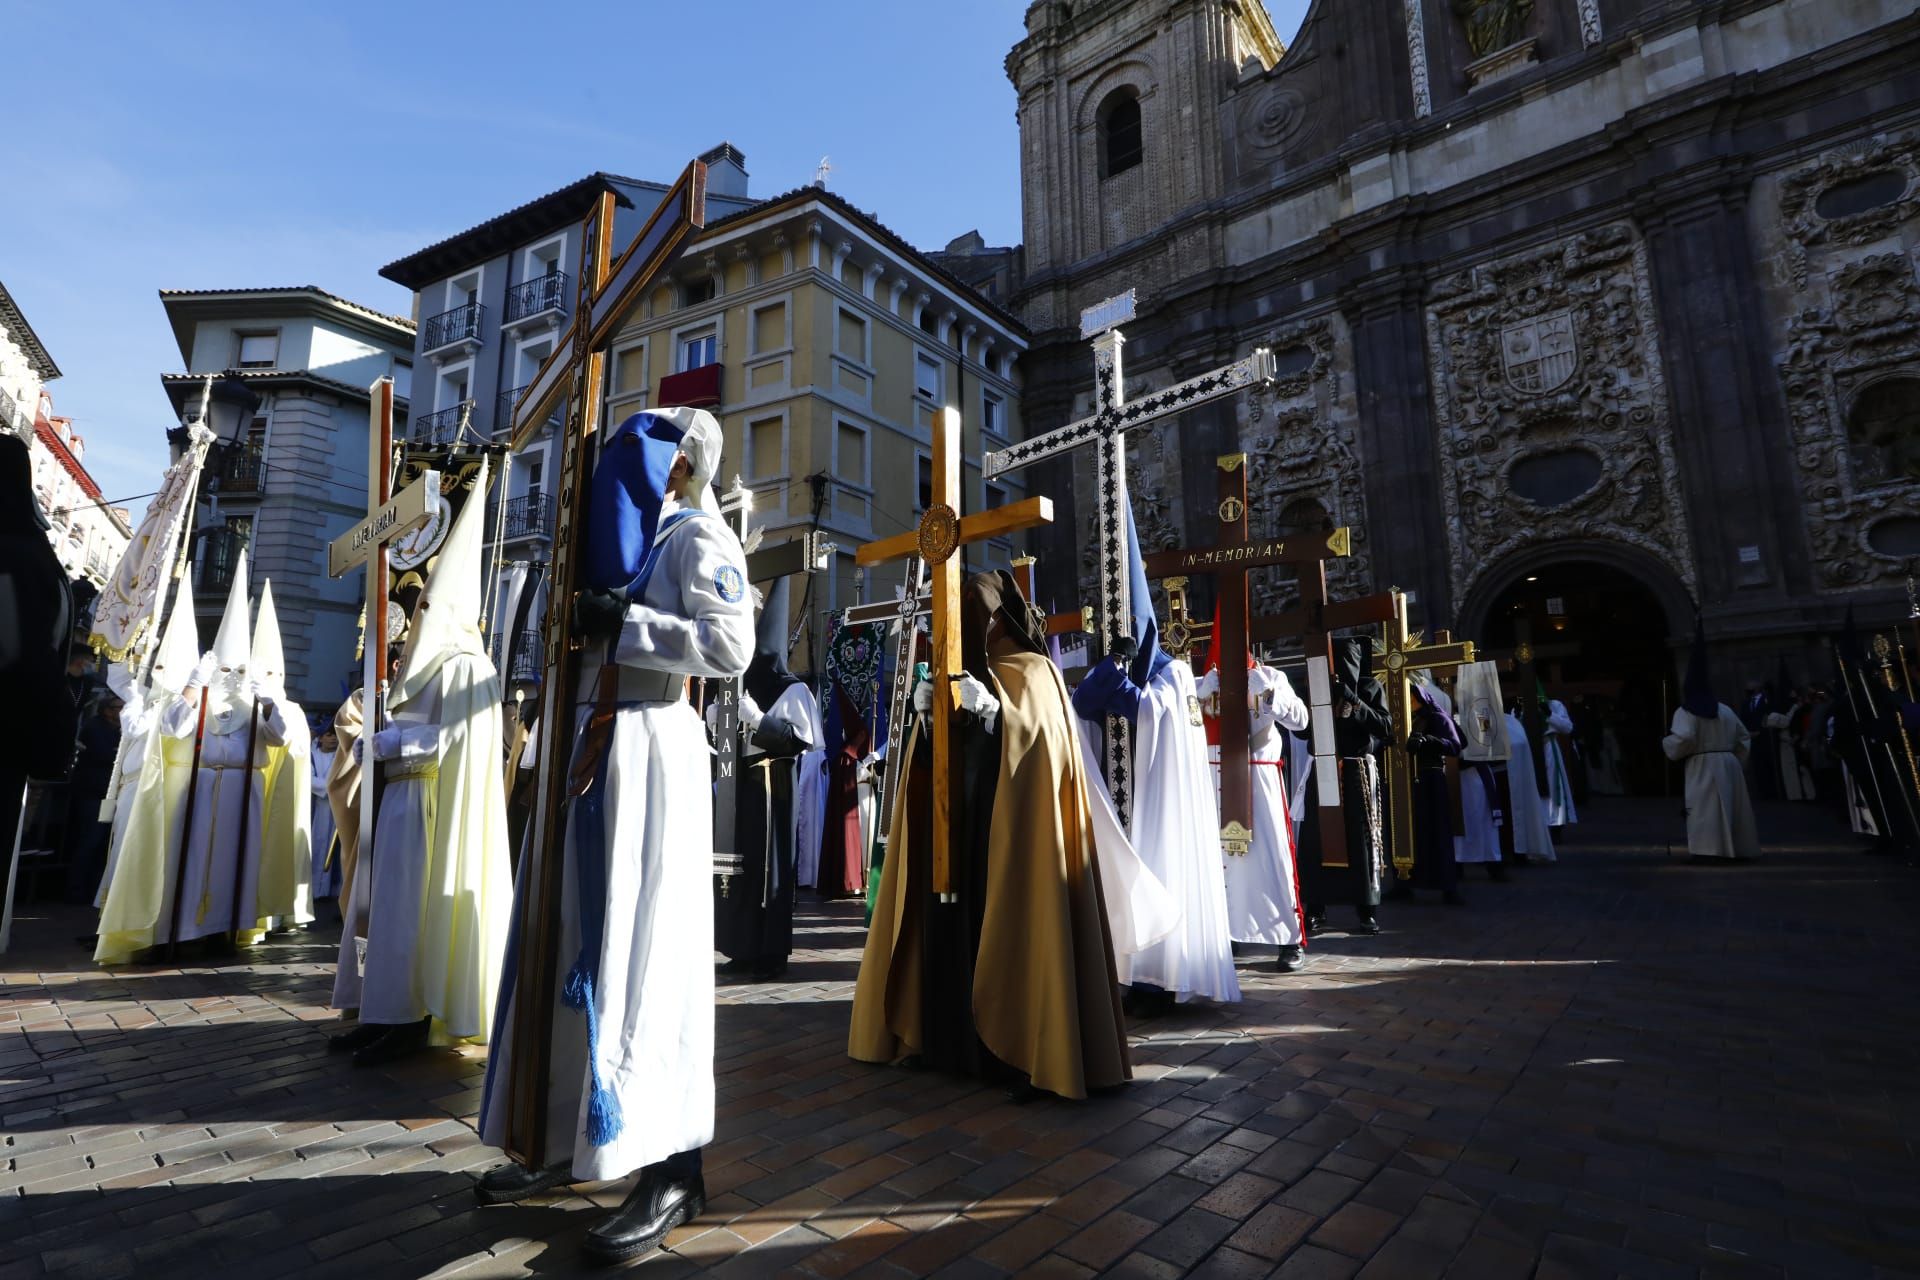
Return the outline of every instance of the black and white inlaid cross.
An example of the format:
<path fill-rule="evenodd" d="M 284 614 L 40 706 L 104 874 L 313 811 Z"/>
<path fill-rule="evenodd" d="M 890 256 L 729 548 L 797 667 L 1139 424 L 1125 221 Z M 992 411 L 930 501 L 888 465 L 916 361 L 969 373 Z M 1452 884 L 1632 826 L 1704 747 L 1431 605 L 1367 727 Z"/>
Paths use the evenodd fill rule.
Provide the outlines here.
<path fill-rule="evenodd" d="M 1105 652 L 1112 652 L 1116 639 L 1127 637 L 1131 611 L 1124 516 L 1129 502 L 1125 460 L 1125 434 L 1274 379 L 1272 352 L 1261 347 L 1239 361 L 1128 402 L 1124 394 L 1122 351 L 1125 339 L 1118 326 L 1135 318 L 1135 293 L 1132 289 L 1082 312 L 1081 337 L 1092 342 L 1096 383 L 1093 415 L 983 456 L 983 475 L 989 479 L 1090 445 L 1095 455 L 1098 545 L 1097 558 L 1097 628 Z M 1108 718 L 1105 772 L 1121 823 L 1130 822 L 1131 726 L 1123 717 Z"/>

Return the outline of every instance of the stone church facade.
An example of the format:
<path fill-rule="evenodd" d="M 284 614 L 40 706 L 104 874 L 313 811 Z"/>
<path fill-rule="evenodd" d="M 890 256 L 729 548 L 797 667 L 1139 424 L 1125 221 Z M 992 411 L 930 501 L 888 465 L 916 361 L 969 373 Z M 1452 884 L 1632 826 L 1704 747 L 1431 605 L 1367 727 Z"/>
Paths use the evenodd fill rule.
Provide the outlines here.
<path fill-rule="evenodd" d="M 1025 246 L 1014 304 L 1035 334 L 1025 365 L 1027 421 L 1038 432 L 1086 413 L 1093 360 L 1076 327 L 1081 308 L 1134 286 L 1141 314 L 1124 332 L 1130 398 L 1269 346 L 1281 375 L 1271 390 L 1200 410 L 1130 442 L 1130 485 L 1145 547 L 1209 541 L 1216 454 L 1248 452 L 1255 533 L 1351 524 L 1356 552 L 1329 575 L 1338 594 L 1397 585 L 1414 593 L 1416 621 L 1475 635 L 1504 591 L 1556 562 L 1607 564 L 1645 585 L 1676 641 L 1690 633 L 1696 607 L 1729 661 L 1760 675 L 1837 621 L 1850 603 L 1876 622 L 1905 612 L 1907 576 L 1920 544 L 1920 0 L 1314 0 L 1293 45 L 1284 48 L 1259 0 L 1037 0 L 1006 66 L 1019 96 Z M 1063 496 L 1058 539 L 1076 536 L 1089 576 L 1092 466 L 1054 462 L 1035 486 Z M 1292 586 L 1280 575 L 1255 586 L 1257 611 L 1287 604 Z M 1076 592 L 1055 554 L 1053 592 Z"/>

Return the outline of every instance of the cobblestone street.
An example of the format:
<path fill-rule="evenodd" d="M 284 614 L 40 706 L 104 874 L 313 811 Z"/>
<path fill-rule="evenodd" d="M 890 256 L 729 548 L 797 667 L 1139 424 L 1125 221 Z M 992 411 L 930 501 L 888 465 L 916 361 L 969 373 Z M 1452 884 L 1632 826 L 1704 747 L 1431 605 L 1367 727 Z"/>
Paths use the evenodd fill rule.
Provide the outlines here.
<path fill-rule="evenodd" d="M 1684 861 L 1678 805 L 1596 800 L 1555 866 L 1517 870 L 1506 884 L 1469 879 L 1467 908 L 1388 904 L 1381 937 L 1323 936 L 1306 974 L 1283 977 L 1243 960 L 1244 1003 L 1134 1024 L 1135 1083 L 1087 1104 L 1021 1104 L 963 1081 L 849 1062 L 843 1048 L 862 931 L 856 907 L 807 905 L 792 970 L 780 984 L 721 988 L 719 1136 L 707 1153 L 708 1213 L 639 1267 L 651 1275 L 999 1276 L 1541 1277 L 1870 1277 L 1920 1275 L 1920 1096 L 1912 1077 L 1920 1029 L 1920 877 L 1837 836 L 1825 815 L 1781 808 L 1762 813 L 1770 856 L 1757 866 L 1697 868 Z M 440 1050 L 388 1071 L 358 1071 L 326 1052 L 332 935 L 270 944 L 227 966 L 101 972 L 72 941 L 87 916 L 28 908 L 0 975 L 0 1276 L 265 1276 L 573 1275 L 587 1269 L 577 1244 L 597 1206 L 618 1204 L 624 1184 L 591 1185 L 515 1207 L 477 1208 L 471 1180 L 500 1158 L 471 1131 L 483 1057 Z"/>

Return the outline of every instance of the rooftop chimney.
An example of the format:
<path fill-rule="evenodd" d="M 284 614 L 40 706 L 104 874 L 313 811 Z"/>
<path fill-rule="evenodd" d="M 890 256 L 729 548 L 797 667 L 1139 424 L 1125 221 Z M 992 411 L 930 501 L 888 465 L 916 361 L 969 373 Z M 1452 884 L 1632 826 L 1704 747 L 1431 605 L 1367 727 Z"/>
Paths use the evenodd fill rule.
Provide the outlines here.
<path fill-rule="evenodd" d="M 744 199 L 748 194 L 748 175 L 743 154 L 729 142 L 723 142 L 698 158 L 708 165 L 707 188 L 709 194 Z"/>

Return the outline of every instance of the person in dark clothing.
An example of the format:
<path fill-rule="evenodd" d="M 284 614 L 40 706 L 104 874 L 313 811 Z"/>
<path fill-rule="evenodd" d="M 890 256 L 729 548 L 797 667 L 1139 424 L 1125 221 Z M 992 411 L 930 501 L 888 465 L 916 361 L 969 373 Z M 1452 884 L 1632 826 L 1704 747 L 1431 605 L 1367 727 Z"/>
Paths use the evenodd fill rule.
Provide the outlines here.
<path fill-rule="evenodd" d="M 1415 888 L 1438 890 L 1450 906 L 1463 902 L 1457 887 L 1460 872 L 1454 857 L 1454 825 L 1452 797 L 1445 760 L 1458 757 L 1462 740 L 1451 716 L 1439 705 L 1426 681 L 1413 682 L 1413 715 L 1407 740 L 1403 747 L 1410 763 L 1413 816 L 1414 863 L 1410 880 L 1400 882 L 1389 896 L 1410 900 Z"/>
<path fill-rule="evenodd" d="M 0 845 L 11 852 L 21 817 L 21 803 L 27 779 L 64 779 L 71 769 L 78 711 L 59 678 L 73 619 L 71 586 L 47 538 L 48 523 L 33 490 L 31 462 L 25 441 L 10 432 L 0 431 L 0 602 L 0 700 L 8 709 L 9 723 L 33 729 L 0 736 Z"/>
<path fill-rule="evenodd" d="M 100 697 L 96 711 L 82 723 L 78 740 L 78 750 L 68 794 L 69 799 L 62 856 L 66 866 L 65 902 L 91 903 L 105 866 L 105 857 L 111 832 L 111 820 L 102 820 L 101 809 L 111 783 L 121 738 L 120 717 L 123 703 L 110 693 Z"/>
<path fill-rule="evenodd" d="M 1347 866 L 1323 866 L 1320 807 L 1309 803 L 1300 826 L 1298 869 L 1309 932 L 1323 928 L 1327 905 L 1351 902 L 1358 915 L 1357 933 L 1377 934 L 1376 910 L 1381 896 L 1381 874 L 1384 857 L 1380 784 L 1377 756 L 1391 730 L 1383 685 L 1370 674 L 1371 649 L 1367 640 L 1352 638 L 1334 641 L 1335 746 L 1339 761 Z"/>

